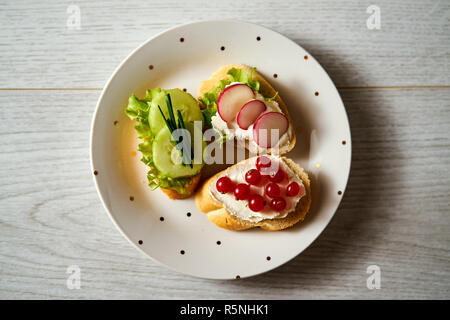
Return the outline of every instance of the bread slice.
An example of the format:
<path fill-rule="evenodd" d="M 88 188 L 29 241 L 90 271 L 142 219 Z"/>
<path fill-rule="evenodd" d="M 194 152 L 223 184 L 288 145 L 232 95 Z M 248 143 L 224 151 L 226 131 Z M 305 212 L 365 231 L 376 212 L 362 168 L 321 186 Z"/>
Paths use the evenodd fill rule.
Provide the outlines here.
<path fill-rule="evenodd" d="M 215 180 L 220 175 L 227 172 L 230 167 L 206 180 L 194 197 L 197 206 L 200 211 L 207 214 L 209 220 L 213 223 L 222 228 L 230 230 L 245 230 L 257 227 L 270 231 L 275 231 L 288 228 L 303 220 L 310 209 L 311 203 L 311 190 L 309 177 L 305 171 L 297 164 L 288 158 L 282 157 L 285 163 L 302 181 L 305 188 L 305 195 L 299 201 L 294 211 L 288 214 L 285 218 L 277 219 L 266 219 L 256 223 L 241 219 L 231 214 L 216 200 L 211 196 L 210 192 L 211 182 Z M 231 167 L 238 166 L 251 159 L 247 159 L 242 162 L 236 164 Z"/>
<path fill-rule="evenodd" d="M 168 199 L 185 199 L 189 197 L 193 194 L 201 179 L 201 170 L 200 173 L 190 178 L 189 183 L 185 188 L 187 192 L 187 193 L 184 194 L 172 189 L 159 188 L 170 198 Z"/>
<path fill-rule="evenodd" d="M 252 68 L 246 65 L 240 64 L 230 64 L 222 67 L 217 71 L 207 80 L 203 82 L 199 89 L 198 94 L 198 98 L 217 87 L 219 80 L 229 79 L 228 71 L 233 68 L 245 70 L 250 75 Z M 279 150 L 281 155 L 288 152 L 294 148 L 296 141 L 295 130 L 289 113 L 286 105 L 278 94 L 275 99 L 283 113 L 287 118 L 289 122 L 289 129 L 287 130 L 292 130 L 292 137 L 289 144 L 284 148 Z M 256 70 L 253 74 L 253 79 L 260 81 L 260 88 L 259 92 L 265 97 L 273 97 L 277 92 L 265 78 L 259 73 Z M 270 148 L 266 152 L 270 154 Z"/>

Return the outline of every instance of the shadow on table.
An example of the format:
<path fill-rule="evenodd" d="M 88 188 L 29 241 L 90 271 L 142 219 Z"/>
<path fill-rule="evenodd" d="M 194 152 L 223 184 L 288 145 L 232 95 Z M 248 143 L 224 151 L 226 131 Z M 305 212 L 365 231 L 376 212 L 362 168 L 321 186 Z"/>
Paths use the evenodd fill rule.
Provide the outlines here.
<path fill-rule="evenodd" d="M 365 287 L 366 267 L 371 264 L 382 263 L 377 261 L 369 261 L 373 255 L 373 244 L 382 240 L 383 235 L 372 231 L 375 224 L 379 223 L 389 212 L 378 212 L 377 203 L 383 200 L 385 193 L 383 189 L 383 183 L 390 180 L 400 179 L 401 171 L 391 171 L 388 176 L 387 171 L 381 169 L 392 166 L 389 150 L 398 151 L 393 140 L 387 141 L 382 141 L 379 134 L 380 130 L 394 130 L 390 116 L 383 107 L 385 98 L 382 90 L 366 89 L 347 89 L 343 88 L 339 90 L 349 118 L 352 135 L 352 166 L 345 195 L 334 217 L 328 226 L 310 247 L 291 261 L 276 269 L 261 275 L 238 281 L 224 282 L 225 286 L 242 286 L 250 288 L 290 288 L 307 289 L 325 287 L 335 285 L 341 288 L 346 285 L 345 281 L 352 277 L 353 286 Z M 363 79 L 362 75 L 349 64 L 344 65 L 344 61 L 333 61 L 353 79 Z M 330 78 L 342 78 L 342 75 L 330 74 Z M 320 52 L 312 53 L 320 56 Z M 272 297 L 269 290 L 267 295 Z M 328 65 L 323 65 L 326 70 Z"/>

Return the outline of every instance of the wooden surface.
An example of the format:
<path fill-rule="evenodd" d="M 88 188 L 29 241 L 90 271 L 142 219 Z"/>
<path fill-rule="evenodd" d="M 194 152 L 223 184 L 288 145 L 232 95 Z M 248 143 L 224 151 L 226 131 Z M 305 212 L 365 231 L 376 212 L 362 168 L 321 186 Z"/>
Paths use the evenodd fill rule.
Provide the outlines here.
<path fill-rule="evenodd" d="M 366 25 L 368 1 L 284 1 L 280 2 L 256 1 L 250 2 L 209 1 L 172 1 L 122 2 L 76 1 L 81 10 L 81 30 L 68 30 L 66 26 L 68 1 L 37 2 L 25 1 L 0 1 L 0 147 L 0 298 L 138 298 L 180 298 L 257 298 L 280 299 L 344 298 L 362 299 L 450 298 L 450 136 L 449 21 L 450 3 L 446 1 L 376 1 L 381 10 L 381 30 L 368 30 Z M 90 173 L 88 145 L 90 121 L 102 86 L 121 60 L 144 40 L 169 27 L 194 20 L 231 18 L 258 23 L 284 34 L 303 46 L 321 62 L 339 88 L 350 119 L 353 143 L 352 169 L 347 190 L 339 210 L 326 230 L 305 252 L 280 268 L 257 277 L 236 281 L 208 281 L 175 273 L 153 262 L 134 249 L 112 225 L 98 199 Z M 381 290 L 368 290 L 366 268 L 373 263 L 381 268 Z M 78 265 L 81 269 L 81 290 L 69 290 L 66 286 L 68 265 Z"/>

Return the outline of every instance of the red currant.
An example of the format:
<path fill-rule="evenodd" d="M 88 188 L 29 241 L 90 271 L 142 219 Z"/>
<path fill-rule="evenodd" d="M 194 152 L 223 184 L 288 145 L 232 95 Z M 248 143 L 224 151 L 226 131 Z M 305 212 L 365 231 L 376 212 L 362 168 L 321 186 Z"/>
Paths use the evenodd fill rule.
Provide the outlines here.
<path fill-rule="evenodd" d="M 256 195 L 252 195 L 249 200 L 249 207 L 252 211 L 257 212 L 261 211 L 263 210 L 265 205 L 265 201 L 263 197 L 261 195 L 255 194 Z"/>
<path fill-rule="evenodd" d="M 273 183 L 268 183 L 265 188 L 265 192 L 269 197 L 274 198 L 279 197 L 280 195 L 280 188 L 277 184 L 272 182 Z"/>
<path fill-rule="evenodd" d="M 261 179 L 261 176 L 258 170 L 254 169 L 251 169 L 246 173 L 245 178 L 246 182 L 252 185 L 258 185 Z"/>
<path fill-rule="evenodd" d="M 242 183 L 238 183 L 240 184 L 237 184 L 234 190 L 234 194 L 236 199 L 239 200 L 245 200 L 249 198 L 250 194 L 250 188 L 248 184 Z"/>
<path fill-rule="evenodd" d="M 279 170 L 274 173 L 269 174 L 269 180 L 276 183 L 281 182 L 284 178 L 285 174 L 284 173 L 281 169 L 277 169 Z"/>
<path fill-rule="evenodd" d="M 226 177 L 222 177 L 218 179 L 216 183 L 216 187 L 217 191 L 224 194 L 225 193 L 233 192 L 234 188 L 234 185 L 230 178 Z"/>
<path fill-rule="evenodd" d="M 295 182 L 291 182 L 287 187 L 286 192 L 287 196 L 294 197 L 299 193 L 300 189 L 300 187 L 298 183 L 294 181 Z"/>
<path fill-rule="evenodd" d="M 256 167 L 260 173 L 265 168 L 269 168 L 271 165 L 271 161 L 268 157 L 264 156 L 259 156 L 256 160 Z"/>
<path fill-rule="evenodd" d="M 277 197 L 277 198 L 272 199 L 270 203 L 271 208 L 276 211 L 279 212 L 285 209 L 286 205 L 286 201 L 282 198 L 281 197 Z"/>

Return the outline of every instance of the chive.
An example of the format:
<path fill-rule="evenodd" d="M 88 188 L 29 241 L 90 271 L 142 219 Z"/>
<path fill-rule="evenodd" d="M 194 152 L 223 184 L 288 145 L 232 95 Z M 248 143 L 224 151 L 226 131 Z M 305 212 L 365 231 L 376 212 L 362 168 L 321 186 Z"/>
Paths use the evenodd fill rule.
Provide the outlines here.
<path fill-rule="evenodd" d="M 184 131 L 182 131 L 182 135 L 180 138 L 182 143 L 181 143 L 182 145 L 180 147 L 178 143 L 177 147 L 178 145 L 179 147 L 179 151 L 180 149 L 182 153 L 183 162 L 183 165 L 185 165 L 189 163 L 189 159 L 188 159 L 186 154 L 182 151 L 186 148 L 186 141 L 184 133 Z M 178 127 L 183 130 L 182 126 L 180 121 L 181 121 L 179 117 L 178 120 Z M 180 142 L 180 140 L 178 141 L 179 142 Z"/>
<path fill-rule="evenodd" d="M 188 145 L 190 150 L 191 156 L 189 159 L 187 155 L 186 156 L 187 160 L 188 158 L 188 163 L 192 169 L 193 165 L 192 166 L 193 153 L 192 146 L 190 146 L 190 140 L 189 142 L 187 138 L 189 138 L 185 135 L 185 131 L 183 131 L 183 145 L 189 144 Z M 179 109 L 177 111 L 179 126 L 181 129 L 186 130 L 186 129 L 182 115 Z"/>
<path fill-rule="evenodd" d="M 171 124 L 168 119 L 165 118 L 167 117 L 165 117 L 163 112 L 160 106 L 158 105 L 159 110 L 166 124 L 169 129 L 170 132 L 172 133 L 174 130 Z"/>
<path fill-rule="evenodd" d="M 160 106 L 158 105 L 159 110 L 173 138 L 173 133 L 177 128 L 186 130 L 185 124 L 180 110 L 177 110 L 178 122 L 178 126 L 175 118 L 170 94 L 166 94 L 166 102 L 169 114 L 169 118 L 166 118 Z M 177 149 L 181 151 L 183 160 L 183 165 L 189 164 L 192 169 L 193 167 L 192 161 L 193 157 L 193 152 L 192 147 L 189 142 L 185 134 L 184 130 L 181 139 L 182 137 L 182 145 L 186 147 L 186 144 L 189 143 L 188 146 L 190 146 L 190 157 L 182 152 L 185 148 L 181 147 L 183 146 L 178 146 L 181 141 L 177 141 Z"/>
<path fill-rule="evenodd" d="M 174 127 L 176 128 L 176 124 L 175 117 L 173 111 L 172 103 L 170 94 L 167 94 L 166 97 L 166 102 L 168 109 L 170 118 Z"/>
<path fill-rule="evenodd" d="M 177 110 L 178 119 L 179 123 L 179 127 L 183 129 L 187 129 L 186 128 L 184 124 L 184 121 L 182 117 L 182 115 L 180 111 L 181 110 Z"/>

